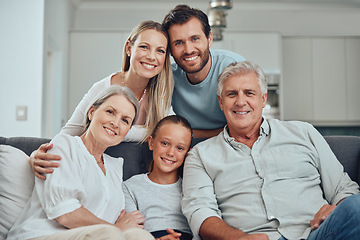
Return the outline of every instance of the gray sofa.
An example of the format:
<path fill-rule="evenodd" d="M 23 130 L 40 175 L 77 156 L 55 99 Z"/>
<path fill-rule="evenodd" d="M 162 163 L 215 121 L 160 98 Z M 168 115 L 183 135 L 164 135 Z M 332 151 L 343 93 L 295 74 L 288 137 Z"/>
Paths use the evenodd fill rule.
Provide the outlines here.
<path fill-rule="evenodd" d="M 34 184 L 35 178 L 28 162 L 28 156 L 43 143 L 47 142 L 51 139 L 26 137 L 14 137 L 8 138 L 0 137 L 0 240 L 5 240 L 9 230 L 20 214 L 31 195 Z M 136 174 L 147 172 L 148 165 L 152 157 L 147 143 L 140 144 L 132 142 L 128 143 L 125 142 L 106 150 L 108 154 L 116 157 L 120 156 L 124 158 L 124 180 Z M 358 183 L 360 182 L 360 137 L 348 136 L 330 136 L 325 138 L 351 178 Z M 193 145 L 204 139 L 194 139 L 192 145 Z"/>
<path fill-rule="evenodd" d="M 328 142 L 331 148 L 339 160 L 343 165 L 346 171 L 353 180 L 360 184 L 360 137 L 356 136 L 325 136 L 326 141 Z M 106 152 L 110 155 L 116 157 L 120 156 L 124 158 L 124 180 L 136 174 L 147 172 L 148 165 L 151 160 L 151 152 L 148 148 L 147 143 L 140 144 L 132 142 L 125 142 L 110 148 Z M 32 151 L 38 148 L 43 143 L 47 142 L 51 139 L 27 137 L 12 137 L 8 138 L 0 137 L 0 144 L 11 145 L 24 151 L 28 155 L 30 155 Z M 198 142 L 204 139 L 194 139 L 192 145 L 196 144 Z"/>

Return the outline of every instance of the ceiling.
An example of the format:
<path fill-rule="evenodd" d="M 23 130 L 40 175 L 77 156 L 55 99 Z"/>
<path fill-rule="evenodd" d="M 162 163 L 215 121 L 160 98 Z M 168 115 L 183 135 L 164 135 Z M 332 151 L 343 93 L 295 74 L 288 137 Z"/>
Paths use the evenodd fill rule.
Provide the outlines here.
<path fill-rule="evenodd" d="M 233 0 L 233 3 L 286 3 L 337 3 L 341 4 L 348 3 L 360 3 L 360 0 Z M 115 2 L 119 3 L 124 2 L 138 2 L 140 3 L 149 2 L 149 0 L 73 0 L 73 1 L 78 3 L 85 2 Z M 153 2 L 167 2 L 165 3 L 173 2 L 178 4 L 185 3 L 210 2 L 210 0 L 181 0 L 183 1 L 175 0 L 153 0 Z"/>
<path fill-rule="evenodd" d="M 321 3 L 326 4 L 334 3 L 343 4 L 360 4 L 360 0 L 233 0 L 233 3 L 312 3 L 317 4 Z M 148 0 L 71 0 L 77 5 L 84 3 L 122 3 L 120 2 L 126 3 L 130 2 L 147 3 L 150 1 Z M 151 2 L 162 2 L 167 3 L 172 2 L 178 4 L 184 3 L 186 4 L 193 3 L 206 2 L 210 2 L 210 0 L 181 0 L 183 1 L 175 0 L 154 0 Z"/>
<path fill-rule="evenodd" d="M 198 6 L 207 6 L 212 1 L 210 0 L 148 0 L 70 0 L 76 8 L 80 8 L 85 6 L 93 8 L 112 8 L 121 4 L 131 5 L 133 7 L 140 8 L 147 4 L 150 4 L 154 6 L 169 6 L 180 4 L 187 4 L 196 8 L 201 8 Z M 322 6 L 339 7 L 354 8 L 360 8 L 360 0 L 233 0 L 233 4 L 234 8 L 241 8 L 244 6 L 238 6 L 241 4 L 251 5 L 253 4 L 258 7 L 260 3 L 261 7 L 267 6 L 271 6 L 276 8 L 280 8 L 288 6 L 293 6 L 298 7 L 305 6 L 309 7 L 316 6 L 321 8 Z"/>

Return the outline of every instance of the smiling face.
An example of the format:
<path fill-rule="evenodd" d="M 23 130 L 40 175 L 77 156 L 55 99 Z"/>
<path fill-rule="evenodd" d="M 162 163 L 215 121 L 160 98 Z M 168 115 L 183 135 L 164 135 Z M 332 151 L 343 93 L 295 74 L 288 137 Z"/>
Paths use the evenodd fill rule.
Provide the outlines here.
<path fill-rule="evenodd" d="M 87 130 L 87 135 L 91 137 L 93 141 L 101 148 L 105 148 L 119 144 L 123 140 L 125 136 L 128 132 L 135 116 L 135 107 L 127 98 L 122 95 L 114 95 L 109 98 L 97 108 L 93 106 L 89 109 L 88 116 L 90 120 L 90 124 Z"/>
<path fill-rule="evenodd" d="M 230 136 L 234 137 L 237 135 L 248 135 L 259 130 L 262 120 L 262 111 L 266 104 L 267 94 L 263 94 L 262 95 L 258 78 L 255 72 L 249 72 L 243 75 L 237 74 L 231 76 L 224 81 L 221 97 L 218 97 L 220 106 L 227 120 Z"/>
<path fill-rule="evenodd" d="M 191 142 L 191 133 L 189 129 L 179 124 L 171 123 L 166 123 L 159 128 L 156 133 L 155 137 L 149 136 L 149 149 L 153 151 L 153 159 L 154 161 L 153 172 L 171 173 L 175 173 L 177 176 L 177 170 L 182 164 L 184 160 L 185 156 L 189 149 Z"/>
<path fill-rule="evenodd" d="M 132 71 L 138 74 L 140 77 L 149 79 L 157 75 L 162 70 L 166 58 L 167 40 L 166 36 L 162 33 L 156 30 L 152 29 L 148 29 L 141 32 L 133 44 L 128 41 L 126 44 L 126 51 L 129 56 L 130 54 L 130 66 L 129 71 Z"/>
<path fill-rule="evenodd" d="M 201 23 L 197 18 L 193 17 L 187 22 L 183 24 L 175 24 L 170 27 L 168 31 L 170 40 L 171 53 L 175 61 L 179 66 L 182 69 L 188 74 L 197 73 L 203 70 L 207 73 L 211 66 L 209 49 L 212 43 L 212 33 L 209 34 L 209 38 L 207 38 L 203 30 L 203 27 Z"/>

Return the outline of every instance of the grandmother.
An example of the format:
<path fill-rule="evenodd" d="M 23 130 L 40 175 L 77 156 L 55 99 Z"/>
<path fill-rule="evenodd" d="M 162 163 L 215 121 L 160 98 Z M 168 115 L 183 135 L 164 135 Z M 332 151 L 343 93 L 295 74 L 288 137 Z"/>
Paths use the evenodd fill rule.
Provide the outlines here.
<path fill-rule="evenodd" d="M 72 136 L 65 134 L 59 134 L 52 139 L 53 148 L 49 152 L 60 155 L 62 159 L 60 167 L 47 176 L 46 180 L 36 179 L 34 190 L 30 199 L 23 211 L 8 234 L 8 239 L 34 239 L 38 240 L 47 239 L 121 239 L 155 239 L 143 229 L 144 218 L 138 210 L 127 214 L 124 209 L 125 202 L 122 189 L 123 175 L 123 159 L 111 157 L 103 153 L 107 148 L 118 144 L 122 141 L 135 121 L 138 115 L 139 103 L 132 91 L 125 87 L 114 85 L 102 92 L 87 112 L 87 123 L 85 131 L 81 136 Z"/>

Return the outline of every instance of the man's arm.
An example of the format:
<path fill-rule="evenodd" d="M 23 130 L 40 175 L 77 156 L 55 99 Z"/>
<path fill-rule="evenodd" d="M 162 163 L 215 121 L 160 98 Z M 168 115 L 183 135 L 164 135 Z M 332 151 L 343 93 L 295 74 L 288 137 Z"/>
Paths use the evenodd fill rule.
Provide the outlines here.
<path fill-rule="evenodd" d="M 219 129 L 202 130 L 198 129 L 194 129 L 193 132 L 193 137 L 196 138 L 208 138 L 213 137 L 219 134 L 223 129 L 224 128 L 217 128 Z"/>
<path fill-rule="evenodd" d="M 247 234 L 240 230 L 232 227 L 227 224 L 221 219 L 217 217 L 208 217 L 202 224 L 200 228 L 199 233 L 202 239 L 205 240 L 231 240 L 235 239 L 240 240 L 269 240 L 268 236 L 265 234 Z"/>

